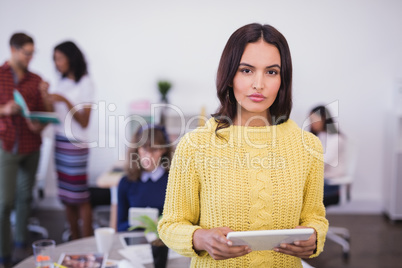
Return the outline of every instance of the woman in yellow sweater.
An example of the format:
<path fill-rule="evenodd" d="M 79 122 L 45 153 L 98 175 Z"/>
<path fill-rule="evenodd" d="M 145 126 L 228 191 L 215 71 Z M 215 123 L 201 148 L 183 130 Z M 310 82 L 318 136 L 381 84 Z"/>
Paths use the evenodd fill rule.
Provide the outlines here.
<path fill-rule="evenodd" d="M 301 267 L 301 258 L 315 257 L 322 251 L 328 226 L 323 205 L 323 160 L 321 143 L 313 134 L 302 131 L 289 117 L 291 110 L 292 63 L 287 41 L 276 29 L 269 25 L 249 24 L 235 31 L 229 39 L 222 54 L 217 75 L 217 92 L 221 105 L 217 112 L 205 125 L 185 135 L 180 142 L 176 150 L 170 172 L 163 215 L 158 227 L 160 237 L 166 245 L 184 256 L 192 257 L 191 267 Z M 235 246 L 225 237 L 229 231 L 237 231 L 306 228 L 313 228 L 316 232 L 306 241 L 299 241 L 294 244 L 283 244 L 271 251 L 252 251 L 246 246 Z"/>

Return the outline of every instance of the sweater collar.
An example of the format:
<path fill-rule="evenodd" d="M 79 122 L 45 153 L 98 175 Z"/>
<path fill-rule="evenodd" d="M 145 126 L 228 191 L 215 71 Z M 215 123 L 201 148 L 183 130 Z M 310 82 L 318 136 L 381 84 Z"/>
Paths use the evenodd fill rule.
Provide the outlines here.
<path fill-rule="evenodd" d="M 226 128 L 219 130 L 217 133 L 226 140 L 230 143 L 235 143 L 247 141 L 251 141 L 254 145 L 265 144 L 270 141 L 275 140 L 279 137 L 285 136 L 297 129 L 297 124 L 293 120 L 289 119 L 287 121 L 278 125 L 267 126 L 257 127 L 244 126 L 232 125 Z M 217 125 L 217 123 L 213 117 L 207 123 L 209 129 L 215 132 Z"/>
<path fill-rule="evenodd" d="M 153 181 L 154 182 L 158 181 L 163 175 L 165 171 L 161 166 L 158 166 L 155 170 L 151 172 L 143 171 L 141 174 L 141 181 L 145 183 L 146 182 L 149 180 Z"/>

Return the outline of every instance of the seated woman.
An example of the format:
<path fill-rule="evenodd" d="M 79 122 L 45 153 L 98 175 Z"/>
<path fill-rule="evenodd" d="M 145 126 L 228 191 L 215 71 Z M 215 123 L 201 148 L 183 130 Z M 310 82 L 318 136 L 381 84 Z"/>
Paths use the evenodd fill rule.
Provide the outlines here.
<path fill-rule="evenodd" d="M 323 106 L 317 106 L 310 111 L 310 119 L 311 123 L 310 127 L 310 131 L 320 139 L 324 149 L 324 205 L 326 206 L 339 203 L 339 185 L 334 185 L 330 182 L 335 180 L 337 178 L 345 175 L 346 171 L 344 162 L 345 142 L 345 136 L 336 128 L 335 123 L 328 109 Z"/>
<path fill-rule="evenodd" d="M 118 195 L 117 228 L 118 232 L 127 231 L 129 227 L 128 212 L 130 207 L 148 207 L 157 208 L 161 215 L 163 208 L 168 178 L 168 172 L 171 161 L 171 150 L 167 133 L 163 126 L 153 125 L 155 126 L 147 125 L 139 128 L 134 136 L 128 152 L 128 159 L 125 170 L 126 174 L 120 181 L 118 187 Z"/>

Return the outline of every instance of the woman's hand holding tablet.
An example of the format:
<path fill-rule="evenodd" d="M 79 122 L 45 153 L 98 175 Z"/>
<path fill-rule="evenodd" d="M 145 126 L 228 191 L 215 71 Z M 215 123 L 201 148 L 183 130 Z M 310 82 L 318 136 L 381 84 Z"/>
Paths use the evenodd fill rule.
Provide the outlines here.
<path fill-rule="evenodd" d="M 310 228 L 299 228 L 297 229 L 291 229 L 269 230 L 248 231 L 234 232 L 229 232 L 226 238 L 232 241 L 234 246 L 244 245 L 248 245 L 252 250 L 272 250 L 277 247 L 284 243 L 291 244 L 297 241 L 301 241 L 308 240 L 313 233 L 314 233 L 314 229 Z"/>

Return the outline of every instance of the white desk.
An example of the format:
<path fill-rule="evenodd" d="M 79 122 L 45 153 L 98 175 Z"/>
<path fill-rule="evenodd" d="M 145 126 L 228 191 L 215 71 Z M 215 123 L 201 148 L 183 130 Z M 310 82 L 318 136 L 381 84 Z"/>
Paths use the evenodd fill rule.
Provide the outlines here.
<path fill-rule="evenodd" d="M 88 238 L 84 238 L 61 244 L 57 245 L 54 252 L 55 259 L 56 263 L 62 253 L 78 253 L 93 252 L 97 252 L 95 237 L 90 237 Z M 116 233 L 114 236 L 114 240 L 111 252 L 109 254 L 108 259 L 119 260 L 123 259 L 123 257 L 118 251 L 123 248 L 123 246 L 119 239 L 120 233 Z M 190 258 L 182 257 L 181 258 L 169 259 L 168 262 L 167 268 L 186 268 L 190 266 Z M 34 257 L 32 255 L 26 259 L 15 266 L 13 268 L 20 268 L 35 267 Z M 153 268 L 153 263 L 143 265 L 146 267 Z"/>

